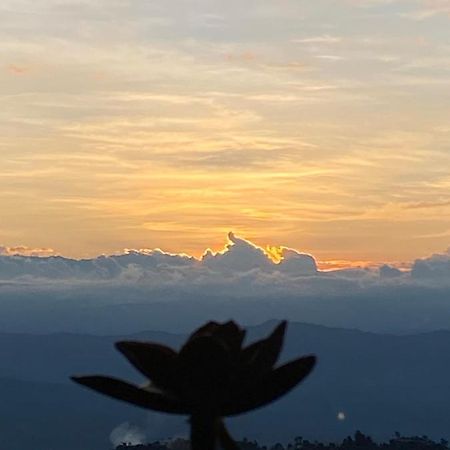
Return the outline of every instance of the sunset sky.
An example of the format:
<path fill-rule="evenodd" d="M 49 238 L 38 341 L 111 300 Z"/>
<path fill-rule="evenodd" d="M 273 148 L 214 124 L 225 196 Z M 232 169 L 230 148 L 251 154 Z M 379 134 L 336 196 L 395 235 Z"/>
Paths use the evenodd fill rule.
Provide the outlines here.
<path fill-rule="evenodd" d="M 283 245 L 311 253 L 321 260 L 376 261 L 401 261 L 443 250 L 450 246 L 450 0 L 87 0 L 1 0 L 0 11 L 0 245 L 53 248 L 57 253 L 75 257 L 86 257 L 127 248 L 154 248 L 199 255 L 208 247 L 221 249 L 230 230 L 260 245 Z"/>

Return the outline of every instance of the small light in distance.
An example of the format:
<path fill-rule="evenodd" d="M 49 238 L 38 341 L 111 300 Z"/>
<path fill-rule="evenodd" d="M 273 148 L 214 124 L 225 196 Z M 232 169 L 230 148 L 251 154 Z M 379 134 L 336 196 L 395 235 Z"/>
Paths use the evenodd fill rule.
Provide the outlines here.
<path fill-rule="evenodd" d="M 337 415 L 337 419 L 340 421 L 344 421 L 346 418 L 346 416 L 344 412 L 343 411 L 339 411 Z"/>

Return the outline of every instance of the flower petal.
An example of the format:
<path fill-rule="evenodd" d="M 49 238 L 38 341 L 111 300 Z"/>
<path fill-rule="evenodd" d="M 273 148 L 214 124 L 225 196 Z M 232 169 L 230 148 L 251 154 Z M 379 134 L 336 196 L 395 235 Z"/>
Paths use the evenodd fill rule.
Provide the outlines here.
<path fill-rule="evenodd" d="M 283 345 L 284 337 L 287 325 L 287 321 L 282 321 L 267 338 L 254 343 L 242 350 L 242 356 L 241 360 L 244 367 L 245 372 L 249 372 L 249 376 L 271 369 L 277 361 Z"/>
<path fill-rule="evenodd" d="M 200 336 L 208 335 L 212 335 L 215 330 L 220 326 L 218 322 L 212 321 L 210 321 L 193 332 L 189 337 L 187 341 L 188 342 L 192 339 L 196 338 Z"/>
<path fill-rule="evenodd" d="M 137 369 L 151 380 L 157 386 L 165 389 L 176 390 L 177 373 L 176 362 L 177 353 L 169 347 L 151 342 L 123 341 L 115 343 L 116 347 Z"/>
<path fill-rule="evenodd" d="M 230 350 L 235 353 L 239 352 L 241 348 L 243 340 L 245 336 L 245 330 L 241 329 L 234 321 L 229 321 L 220 325 L 212 332 L 213 336 L 223 341 Z"/>
<path fill-rule="evenodd" d="M 315 356 L 306 356 L 290 362 L 270 372 L 258 380 L 247 382 L 236 388 L 229 400 L 222 404 L 221 412 L 223 416 L 237 415 L 263 406 L 277 399 L 285 394 L 293 388 L 305 378 L 312 370 L 316 362 Z"/>
<path fill-rule="evenodd" d="M 151 386 L 143 388 L 138 387 L 121 380 L 104 376 L 80 376 L 78 377 L 70 377 L 73 381 L 84 386 L 101 393 L 122 401 L 128 402 L 140 407 L 166 413 L 179 414 L 190 414 L 186 406 L 177 399 L 170 396 L 159 390 L 152 388 Z"/>
<path fill-rule="evenodd" d="M 194 338 L 188 341 L 181 349 L 178 358 L 178 363 L 182 398 L 191 404 L 199 405 L 204 404 L 208 404 L 211 406 L 219 400 L 226 392 L 231 382 L 231 370 L 232 368 L 229 351 L 222 341 L 212 336 L 205 335 Z"/>

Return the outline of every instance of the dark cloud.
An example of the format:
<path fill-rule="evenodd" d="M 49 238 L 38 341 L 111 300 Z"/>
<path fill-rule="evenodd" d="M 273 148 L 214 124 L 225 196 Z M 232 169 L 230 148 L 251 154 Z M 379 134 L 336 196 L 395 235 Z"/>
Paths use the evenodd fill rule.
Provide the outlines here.
<path fill-rule="evenodd" d="M 300 153 L 304 154 L 303 148 L 306 144 L 297 143 L 296 148 L 285 147 L 281 146 L 268 149 L 260 148 L 229 148 L 217 149 L 210 151 L 185 151 L 180 156 L 179 152 L 171 154 L 165 153 L 160 157 L 170 164 L 177 167 L 191 167 L 213 169 L 238 169 L 245 170 L 251 168 L 265 168 L 269 167 L 275 163 L 292 162 L 296 161 Z"/>

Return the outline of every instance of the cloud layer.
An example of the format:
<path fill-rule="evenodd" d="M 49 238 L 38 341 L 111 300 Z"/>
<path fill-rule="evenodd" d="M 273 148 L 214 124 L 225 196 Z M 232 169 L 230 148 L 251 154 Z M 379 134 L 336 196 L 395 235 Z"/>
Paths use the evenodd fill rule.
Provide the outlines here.
<path fill-rule="evenodd" d="M 0 328 L 11 331 L 80 331 L 96 333 L 119 333 L 151 328 L 174 330 L 186 329 L 210 318 L 223 319 L 234 317 L 251 324 L 275 318 L 286 318 L 329 325 L 399 333 L 430 330 L 450 327 L 450 252 L 412 262 L 410 271 L 386 265 L 376 268 L 346 268 L 326 271 L 320 270 L 313 256 L 285 247 L 264 249 L 230 232 L 225 248 L 219 252 L 206 251 L 200 259 L 186 255 L 172 254 L 159 250 L 129 250 L 124 253 L 84 260 L 75 260 L 57 256 L 0 256 Z"/>
<path fill-rule="evenodd" d="M 248 241 L 229 232 L 228 242 L 223 251 L 215 252 L 208 249 L 200 259 L 183 254 L 170 254 L 159 249 L 149 250 L 127 250 L 122 254 L 103 256 L 91 259 L 76 260 L 54 255 L 46 256 L 54 252 L 49 249 L 30 249 L 22 246 L 12 248 L 0 247 L 0 279 L 7 280 L 15 279 L 90 280 L 131 279 L 144 282 L 161 275 L 174 276 L 183 272 L 193 277 L 208 274 L 225 279 L 238 273 L 248 273 L 254 271 L 265 273 L 277 273 L 289 276 L 317 275 L 317 267 L 315 259 L 310 255 L 283 247 L 277 249 L 271 248 L 270 253 Z"/>

